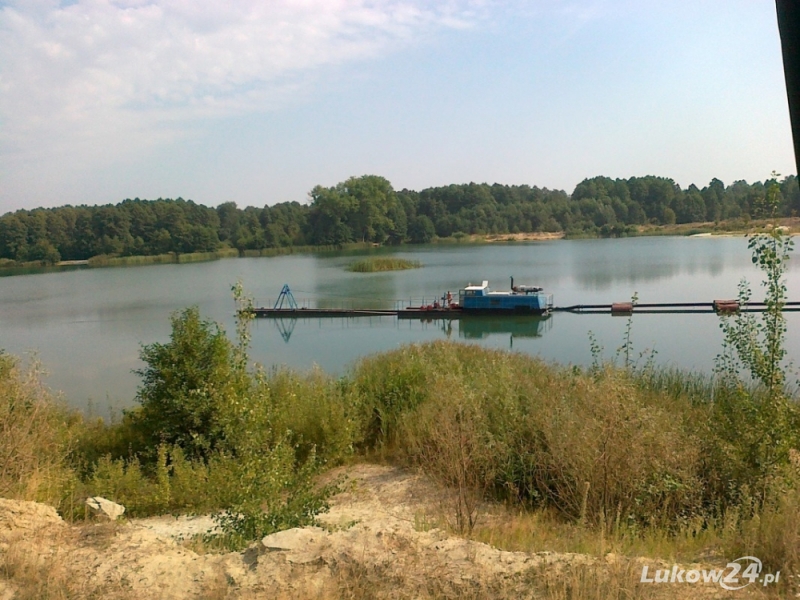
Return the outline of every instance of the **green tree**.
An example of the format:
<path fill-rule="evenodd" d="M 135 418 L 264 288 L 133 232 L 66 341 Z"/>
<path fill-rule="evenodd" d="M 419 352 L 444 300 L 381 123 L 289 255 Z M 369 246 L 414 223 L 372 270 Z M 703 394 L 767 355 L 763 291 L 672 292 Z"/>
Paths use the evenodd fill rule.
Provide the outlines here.
<path fill-rule="evenodd" d="M 718 371 L 728 379 L 734 381 L 738 379 L 740 365 L 746 368 L 753 379 L 764 385 L 772 396 L 783 395 L 786 376 L 783 364 L 786 354 L 785 344 L 786 322 L 783 312 L 787 292 L 785 275 L 793 244 L 791 237 L 785 234 L 781 226 L 773 225 L 767 232 L 750 236 L 748 246 L 752 253 L 752 261 L 766 275 L 762 285 L 766 288 L 764 313 L 761 322 L 757 322 L 753 314 L 746 311 L 740 312 L 734 317 L 723 317 L 721 324 L 725 337 L 726 352 L 720 357 Z M 755 207 L 757 216 L 774 216 L 780 205 L 780 187 L 774 179 L 766 190 L 764 203 Z M 739 302 L 746 309 L 752 295 L 749 284 L 744 279 L 739 285 Z"/>
<path fill-rule="evenodd" d="M 35 261 L 40 261 L 53 264 L 60 261 L 61 257 L 57 249 L 47 240 L 39 240 L 34 245 L 30 246 L 27 250 L 26 260 Z"/>
<path fill-rule="evenodd" d="M 793 246 L 791 239 L 775 224 L 768 232 L 751 236 L 749 242 L 753 261 L 765 275 L 765 310 L 760 321 L 746 309 L 752 295 L 748 282 L 744 279 L 739 286 L 740 311 L 734 315 L 723 315 L 720 324 L 724 334 L 723 350 L 717 358 L 715 368 L 724 390 L 716 404 L 717 420 L 724 428 L 724 435 L 732 436 L 739 441 L 730 447 L 743 449 L 743 455 L 736 460 L 747 468 L 752 477 L 759 477 L 764 483 L 773 473 L 776 466 L 787 463 L 790 448 L 797 444 L 796 407 L 786 396 L 785 342 L 786 326 L 783 310 L 786 300 L 785 274 L 790 252 Z M 778 184 L 774 181 L 767 188 L 763 210 L 774 215 L 778 208 L 780 200 Z M 751 393 L 740 375 L 743 369 L 754 382 L 764 387 L 765 394 Z"/>
<path fill-rule="evenodd" d="M 9 214 L 0 218 L 0 256 L 14 260 L 25 260 L 27 255 L 27 226 L 17 215 Z"/>
<path fill-rule="evenodd" d="M 431 241 L 435 234 L 435 228 L 433 223 L 429 217 L 425 215 L 420 215 L 413 218 L 408 228 L 408 232 L 409 238 L 412 243 L 427 243 Z"/>
<path fill-rule="evenodd" d="M 312 204 L 309 219 L 313 243 L 320 245 L 339 245 L 353 241 L 353 231 L 346 223 L 349 215 L 354 209 L 353 199 L 339 188 L 325 188 L 317 186 L 311 191 Z"/>
<path fill-rule="evenodd" d="M 237 377 L 234 364 L 235 348 L 217 324 L 202 319 L 196 306 L 171 315 L 172 331 L 169 343 L 156 343 L 144 346 L 139 356 L 148 366 L 134 372 L 143 379 L 137 395 L 140 406 L 131 416 L 151 448 L 163 443 L 181 446 L 189 455 L 205 457 L 222 442 L 221 410 L 236 392 Z"/>

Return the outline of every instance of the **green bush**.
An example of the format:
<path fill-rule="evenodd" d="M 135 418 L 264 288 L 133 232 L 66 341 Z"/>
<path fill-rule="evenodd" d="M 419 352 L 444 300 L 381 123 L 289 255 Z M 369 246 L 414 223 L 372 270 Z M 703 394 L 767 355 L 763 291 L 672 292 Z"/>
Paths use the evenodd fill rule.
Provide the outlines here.
<path fill-rule="evenodd" d="M 173 314 L 170 342 L 145 346 L 140 354 L 148 366 L 138 372 L 144 380 L 138 395 L 140 407 L 126 413 L 121 424 L 106 426 L 93 422 L 86 427 L 80 448 L 82 455 L 76 458 L 86 474 L 82 493 L 104 495 L 125 505 L 132 516 L 181 511 L 216 511 L 229 547 L 238 547 L 257 536 L 273 532 L 279 528 L 312 523 L 316 514 L 325 508 L 330 488 L 319 490 L 312 485 L 312 478 L 324 461 L 339 461 L 351 450 L 356 429 L 348 412 L 346 388 L 317 371 L 303 377 L 283 370 L 268 374 L 248 370 L 247 346 L 249 339 L 246 320 L 237 325 L 239 344 L 234 345 L 217 324 L 202 319 L 196 307 Z M 318 446 L 323 460 L 317 459 Z"/>
<path fill-rule="evenodd" d="M 218 448 L 224 437 L 223 413 L 237 395 L 246 395 L 248 380 L 234 367 L 234 347 L 217 324 L 201 319 L 198 308 L 191 307 L 173 315 L 171 340 L 165 344 L 156 343 L 143 347 L 140 357 L 148 366 L 135 372 L 143 379 L 137 397 L 141 407 L 127 415 L 152 450 L 161 443 L 181 446 L 189 456 L 206 457 L 212 451 Z"/>
<path fill-rule="evenodd" d="M 316 368 L 305 374 L 300 374 L 285 368 L 279 368 L 259 378 L 259 394 L 272 408 L 272 423 L 276 430 L 289 432 L 291 444 L 296 448 L 297 458 L 301 462 L 313 453 L 324 463 L 335 464 L 352 454 L 355 444 L 363 437 L 356 402 L 352 388 L 347 381 L 332 378 Z"/>

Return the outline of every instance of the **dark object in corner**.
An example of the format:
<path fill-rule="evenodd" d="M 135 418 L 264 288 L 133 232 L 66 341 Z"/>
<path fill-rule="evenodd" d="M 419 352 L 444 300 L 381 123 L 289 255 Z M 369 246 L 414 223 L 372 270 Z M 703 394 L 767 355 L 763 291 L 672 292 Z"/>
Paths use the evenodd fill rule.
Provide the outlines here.
<path fill-rule="evenodd" d="M 777 17 L 781 40 L 784 69 L 791 124 L 793 137 L 797 172 L 800 176 L 800 2 L 796 0 L 776 0 Z"/>

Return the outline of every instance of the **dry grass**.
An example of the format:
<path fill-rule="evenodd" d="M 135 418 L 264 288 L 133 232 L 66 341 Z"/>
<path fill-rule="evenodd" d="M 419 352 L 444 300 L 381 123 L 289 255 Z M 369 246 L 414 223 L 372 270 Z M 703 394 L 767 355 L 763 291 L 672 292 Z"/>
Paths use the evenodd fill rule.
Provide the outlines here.
<path fill-rule="evenodd" d="M 35 361 L 27 370 L 21 367 L 18 360 L 0 351 L 0 497 L 45 502 L 58 506 L 65 490 L 74 479 L 74 474 L 70 468 L 68 462 L 74 417 L 65 409 L 58 405 L 41 381 L 41 369 Z"/>
<path fill-rule="evenodd" d="M 601 377 L 549 365 L 530 357 L 464 345 L 439 342 L 408 347 L 362 360 L 354 374 L 354 382 L 364 401 L 367 443 L 396 449 L 398 455 L 455 488 L 471 487 L 479 493 L 490 486 L 496 494 L 529 504 L 552 506 L 568 518 L 594 523 L 622 521 L 652 524 L 697 510 L 699 502 L 698 443 L 687 425 L 692 410 L 684 401 L 641 390 L 625 373 L 610 372 Z M 462 493 L 460 521 L 469 522 L 473 502 Z"/>
<path fill-rule="evenodd" d="M 75 531 L 68 531 L 56 536 L 41 534 L 10 542 L 4 552 L 0 553 L 0 581 L 4 580 L 15 592 L 13 600 L 133 600 L 137 598 L 124 580 L 114 582 L 94 583 L 88 580 L 85 575 L 76 571 L 71 556 L 72 545 L 77 543 Z M 109 531 L 103 530 L 104 536 Z"/>
<path fill-rule="evenodd" d="M 707 560 L 718 553 L 722 543 L 719 531 L 698 519 L 693 523 L 688 523 L 677 531 L 669 531 L 658 528 L 648 528 L 641 531 L 627 530 L 612 524 L 605 530 L 568 521 L 550 510 L 537 510 L 527 511 L 499 508 L 493 508 L 491 513 L 485 515 L 470 538 L 504 550 L 534 553 L 545 551 L 583 554 L 598 557 L 611 553 L 686 562 Z"/>
<path fill-rule="evenodd" d="M 689 588 L 676 589 L 670 586 L 660 586 L 640 583 L 641 565 L 630 561 L 622 561 L 608 564 L 584 564 L 572 563 L 559 567 L 549 565 L 532 569 L 527 576 L 532 585 L 537 591 L 536 597 L 548 600 L 652 600 L 678 597 L 676 591 L 681 598 L 693 598 L 702 597 L 706 594 L 694 594 L 697 590 Z"/>
<path fill-rule="evenodd" d="M 760 557 L 767 572 L 782 571 L 781 586 L 766 593 L 783 594 L 798 592 L 790 574 L 800 573 L 800 454 L 794 453 L 785 470 L 766 477 L 758 500 L 714 504 L 707 473 L 717 458 L 702 451 L 703 435 L 703 389 L 689 390 L 690 377 L 674 376 L 681 387 L 667 382 L 649 387 L 618 371 L 590 373 L 548 365 L 530 357 L 457 344 L 437 343 L 411 346 L 362 360 L 348 377 L 333 382 L 317 371 L 305 377 L 278 371 L 262 379 L 264 399 L 270 399 L 272 425 L 295 434 L 290 445 L 301 454 L 313 448 L 332 465 L 356 452 L 400 459 L 419 468 L 448 488 L 440 515 L 419 515 L 414 524 L 419 531 L 443 525 L 504 550 L 574 552 L 600 558 L 612 554 L 684 563 L 719 564 L 746 555 Z M 58 503 L 80 489 L 70 454 L 81 420 L 60 408 L 41 384 L 37 368 L 22 369 L 14 358 L 0 354 L 0 496 Z M 337 565 L 331 585 L 289 597 L 482 598 L 654 598 L 665 588 L 638 585 L 629 564 L 567 566 L 529 573 L 526 578 L 453 582 L 425 565 L 400 577 L 385 570 L 350 563 Z M 105 460 L 83 484 L 101 492 L 98 481 L 106 481 L 110 498 L 131 490 L 123 503 L 145 506 L 194 506 L 212 490 L 230 490 L 229 482 L 240 478 L 236 460 L 194 466 L 177 454 L 159 463 L 166 476 Z M 94 588 L 76 576 L 62 551 L 31 553 L 19 542 L 0 552 L 0 577 L 18 589 L 18 598 L 127 597 L 124 582 Z M 113 540 L 114 524 L 85 529 L 75 544 L 101 549 Z M 208 580 L 203 594 L 211 600 L 244 597 L 222 575 Z M 491 495 L 507 502 L 508 509 L 484 512 L 483 497 Z M 213 544 L 193 542 L 199 552 L 217 552 Z"/>
<path fill-rule="evenodd" d="M 199 600 L 228 600 L 236 597 L 235 592 L 231 587 L 230 582 L 225 574 L 221 570 L 217 570 L 213 576 L 207 578 L 200 592 Z"/>
<path fill-rule="evenodd" d="M 751 516 L 740 517 L 741 506 L 731 510 L 722 544 L 727 555 L 753 555 L 760 558 L 768 570 L 776 571 L 780 570 L 788 575 L 793 575 L 792 580 L 784 583 L 792 583 L 800 592 L 800 452 L 792 450 L 790 455 L 791 461 L 780 479 L 775 482 L 765 504 L 755 510 Z"/>
<path fill-rule="evenodd" d="M 533 590 L 522 577 L 510 578 L 489 578 L 485 581 L 466 579 L 456 582 L 424 564 L 416 564 L 400 576 L 387 565 L 368 566 L 352 561 L 344 561 L 333 568 L 333 577 L 318 590 L 301 589 L 280 597 L 295 600 L 332 600 L 337 599 L 358 600 L 415 598 L 421 600 L 442 600 L 455 598 L 469 600 L 504 600 L 534 598 Z"/>
<path fill-rule="evenodd" d="M 669 586 L 658 586 L 639 583 L 641 565 L 630 561 L 594 565 L 573 563 L 541 565 L 517 576 L 494 577 L 483 580 L 466 579 L 454 581 L 420 564 L 412 567 L 407 574 L 397 575 L 384 566 L 368 566 L 348 561 L 336 566 L 331 580 L 318 589 L 299 589 L 283 593 L 274 592 L 272 597 L 290 600 L 332 600 L 337 599 L 358 600 L 414 598 L 421 600 L 448 600 L 452 599 L 479 600 L 650 600 L 671 599 L 676 597 L 676 588 Z M 685 588 L 680 597 L 689 599 L 713 597 L 713 590 Z"/>

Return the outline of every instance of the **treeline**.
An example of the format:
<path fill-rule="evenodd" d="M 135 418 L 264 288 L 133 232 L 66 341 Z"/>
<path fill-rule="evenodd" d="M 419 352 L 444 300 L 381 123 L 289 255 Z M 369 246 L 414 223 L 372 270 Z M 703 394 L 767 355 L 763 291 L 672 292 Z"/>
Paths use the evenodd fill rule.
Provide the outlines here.
<path fill-rule="evenodd" d="M 774 180 L 749 184 L 742 180 L 726 186 L 716 178 L 701 190 L 694 185 L 682 190 L 672 179 L 652 176 L 615 179 L 600 176 L 582 181 L 569 196 L 565 191 L 521 185 L 456 184 L 417 191 L 395 191 L 385 177 L 371 176 L 354 177 L 331 188 L 317 186 L 311 192 L 311 204 L 288 202 L 270 206 L 239 208 L 231 201 L 214 208 L 181 199 L 127 200 L 112 206 L 69 206 L 47 209 L 21 210 L 0 216 L 0 258 L 20 262 L 35 261 L 84 260 L 99 255 L 118 256 L 151 255 L 170 253 L 213 252 L 226 247 L 241 251 L 304 245 L 339 245 L 354 242 L 369 242 L 385 244 L 426 243 L 437 237 L 528 232 L 564 232 L 568 235 L 617 237 L 634 232 L 637 226 L 756 218 L 765 214 L 766 187 Z M 781 194 L 775 216 L 800 215 L 800 191 L 795 175 L 779 181 Z"/>

